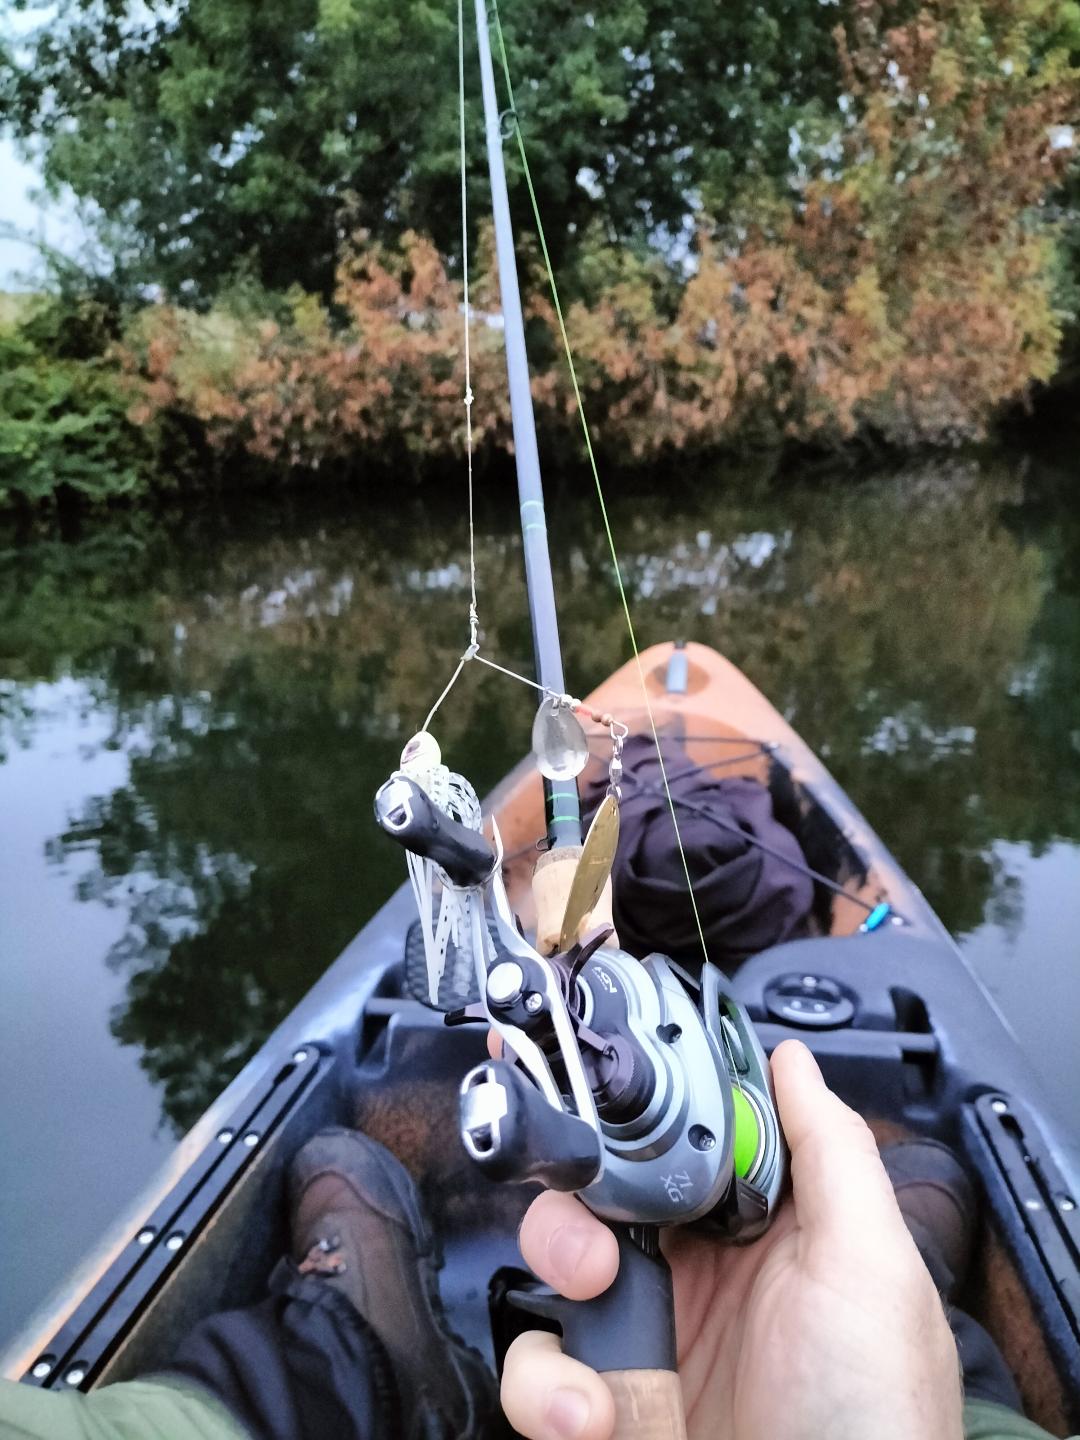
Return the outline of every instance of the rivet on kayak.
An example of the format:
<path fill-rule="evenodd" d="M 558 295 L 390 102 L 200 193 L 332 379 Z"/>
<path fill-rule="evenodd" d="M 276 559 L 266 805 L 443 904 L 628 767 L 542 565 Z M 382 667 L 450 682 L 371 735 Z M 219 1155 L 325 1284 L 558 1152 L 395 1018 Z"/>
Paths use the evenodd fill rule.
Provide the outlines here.
<path fill-rule="evenodd" d="M 1024 1203 L 1026 1209 L 1032 1212 L 1042 1211 L 1043 1207 L 1042 1202 L 1036 1198 L 1029 1198 Z"/>
<path fill-rule="evenodd" d="M 156 1230 L 152 1227 L 147 1226 L 140 1230 L 136 1237 L 137 1243 L 143 1246 L 149 1245 L 154 1239 L 156 1235 Z"/>
<path fill-rule="evenodd" d="M 1076 1202 L 1070 1195 L 1062 1194 L 1057 1197 L 1057 1202 L 1059 1209 L 1063 1212 L 1068 1213 L 1076 1210 Z"/>
<path fill-rule="evenodd" d="M 183 1246 L 185 1237 L 182 1232 L 177 1231 L 169 1235 L 165 1242 L 166 1249 L 173 1252 L 177 1251 Z"/>
<path fill-rule="evenodd" d="M 1004 1115 L 1008 1113 L 1008 1105 L 1004 1100 L 998 1099 L 991 1102 L 991 1108 L 994 1113 L 1000 1115 Z"/>
<path fill-rule="evenodd" d="M 44 1356 L 32 1367 L 31 1374 L 34 1379 L 44 1379 L 50 1374 L 56 1361 L 50 1356 Z"/>
<path fill-rule="evenodd" d="M 260 1136 L 258 1132 L 250 1131 L 243 1136 L 243 1144 L 248 1148 L 254 1148 L 259 1142 Z"/>
<path fill-rule="evenodd" d="M 217 1137 L 218 1142 L 223 1145 L 229 1144 L 234 1137 L 235 1131 L 229 1128 L 225 1128 L 218 1132 Z"/>
<path fill-rule="evenodd" d="M 86 1368 L 84 1363 L 78 1362 L 67 1370 L 64 1376 L 65 1383 L 73 1387 L 80 1385 L 85 1378 L 86 1374 Z"/>
<path fill-rule="evenodd" d="M 292 1058 L 295 1063 L 299 1064 L 305 1062 L 308 1057 L 308 1051 L 303 1048 L 294 1051 Z"/>

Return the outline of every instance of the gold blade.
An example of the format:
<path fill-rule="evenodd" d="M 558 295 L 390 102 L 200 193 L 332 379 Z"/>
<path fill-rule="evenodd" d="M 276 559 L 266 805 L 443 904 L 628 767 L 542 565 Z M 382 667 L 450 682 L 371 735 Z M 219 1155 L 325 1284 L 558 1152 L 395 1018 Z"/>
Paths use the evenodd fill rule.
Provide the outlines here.
<path fill-rule="evenodd" d="M 620 822 L 618 801 L 610 793 L 602 801 L 590 826 L 571 886 L 562 923 L 559 948 L 564 952 L 576 941 L 580 926 L 596 905 L 611 872 L 619 835 Z"/>

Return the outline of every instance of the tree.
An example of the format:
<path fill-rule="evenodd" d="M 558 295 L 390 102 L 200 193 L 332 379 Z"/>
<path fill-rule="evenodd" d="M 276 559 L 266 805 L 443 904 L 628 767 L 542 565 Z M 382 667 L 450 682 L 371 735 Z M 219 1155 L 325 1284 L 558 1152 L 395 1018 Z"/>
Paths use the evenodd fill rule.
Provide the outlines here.
<path fill-rule="evenodd" d="M 24 43 L 25 60 L 0 52 L 0 113 L 18 136 L 41 140 L 48 184 L 69 187 L 99 210 L 99 229 L 126 277 L 203 301 L 241 264 L 274 289 L 294 283 L 329 297 L 343 217 L 382 240 L 421 230 L 448 256 L 458 252 L 456 28 L 452 0 L 146 0 L 59 0 L 56 17 Z M 542 6 L 504 0 L 504 27 L 542 207 L 558 258 L 573 254 L 578 238 L 596 224 L 609 242 L 681 256 L 697 209 L 725 214 L 737 190 L 786 173 L 790 126 L 833 106 L 838 76 L 828 11 L 810 0 L 717 6 L 708 0 L 613 0 L 592 10 L 560 0 Z M 472 44 L 466 66 L 476 213 L 485 209 L 482 131 Z M 520 174 L 511 156 L 510 179 L 523 216 L 528 212 Z"/>

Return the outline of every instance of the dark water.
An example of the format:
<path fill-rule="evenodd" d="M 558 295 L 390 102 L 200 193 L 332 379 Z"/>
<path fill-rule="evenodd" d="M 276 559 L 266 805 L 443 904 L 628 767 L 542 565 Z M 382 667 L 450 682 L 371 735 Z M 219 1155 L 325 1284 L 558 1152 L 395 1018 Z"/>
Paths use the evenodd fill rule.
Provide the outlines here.
<path fill-rule="evenodd" d="M 465 531 L 460 510 L 444 492 L 368 502 L 249 503 L 243 511 L 98 523 L 69 538 L 0 536 L 0 1083 L 5 1100 L 0 1116 L 0 1341 L 8 1337 L 144 1183 L 166 1151 L 404 875 L 401 854 L 374 832 L 370 797 L 448 675 L 465 638 Z M 936 461 L 872 478 L 757 477 L 745 471 L 658 483 L 651 494 L 611 486 L 611 511 L 642 642 L 684 636 L 715 644 L 748 672 L 827 762 L 965 946 L 1058 1093 L 1080 1083 L 1076 1041 L 1080 1008 L 1080 514 L 1075 466 L 1019 457 Z M 629 654 L 590 491 L 568 482 L 550 498 L 568 682 L 583 693 Z M 439 717 L 444 753 L 484 791 L 528 748 L 531 692 L 488 673 L 468 673 Z M 504 484 L 480 503 L 480 605 L 488 652 L 515 668 L 529 667 L 529 637 L 513 496 Z"/>

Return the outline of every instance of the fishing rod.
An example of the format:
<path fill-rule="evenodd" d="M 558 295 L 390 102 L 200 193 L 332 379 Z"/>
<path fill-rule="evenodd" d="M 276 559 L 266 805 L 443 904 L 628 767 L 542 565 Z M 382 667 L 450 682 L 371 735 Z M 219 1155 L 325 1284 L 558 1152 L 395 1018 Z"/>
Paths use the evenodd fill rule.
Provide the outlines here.
<path fill-rule="evenodd" d="M 470 644 L 422 728 L 405 746 L 399 767 L 375 795 L 376 819 L 404 847 L 418 908 L 432 1005 L 471 989 L 478 998 L 446 1015 L 447 1023 L 482 1022 L 501 1039 L 504 1057 L 477 1064 L 460 1082 L 460 1129 L 465 1152 L 493 1181 L 526 1182 L 575 1193 L 616 1233 L 621 1261 L 614 1285 L 593 1301 L 571 1302 L 536 1284 L 507 1295 L 511 1307 L 559 1324 L 564 1351 L 603 1374 L 616 1400 L 616 1440 L 685 1440 L 685 1425 L 676 1363 L 672 1281 L 657 1240 L 660 1226 L 693 1222 L 724 1239 L 745 1243 L 763 1232 L 772 1219 L 786 1172 L 786 1154 L 773 1100 L 768 1063 L 744 1008 L 707 955 L 690 967 L 657 953 L 640 960 L 620 949 L 610 918 L 610 874 L 618 836 L 624 726 L 609 714 L 593 715 L 612 735 L 607 790 L 583 844 L 576 778 L 589 759 L 588 744 L 574 711 L 588 708 L 565 693 L 537 443 L 485 0 L 474 0 L 526 573 L 540 703 L 532 745 L 543 780 L 548 849 L 538 860 L 532 882 L 538 922 L 532 943 L 525 935 L 504 888 L 502 840 L 493 816 L 489 843 L 476 793 L 465 778 L 449 769 L 428 726 L 468 660 L 479 658 L 474 578 Z M 464 164 L 465 126 L 462 0 L 458 0 L 465 316 L 469 324 Z M 466 327 L 466 406 L 472 404 Z"/>
<path fill-rule="evenodd" d="M 501 119 L 496 93 L 485 0 L 476 0 L 476 17 L 487 150 L 515 454 L 528 603 L 532 629 L 537 680 L 550 692 L 561 696 L 565 689 L 539 457 L 514 243 L 504 165 Z M 581 844 L 580 804 L 575 782 L 543 776 L 549 847 L 554 849 Z"/>

